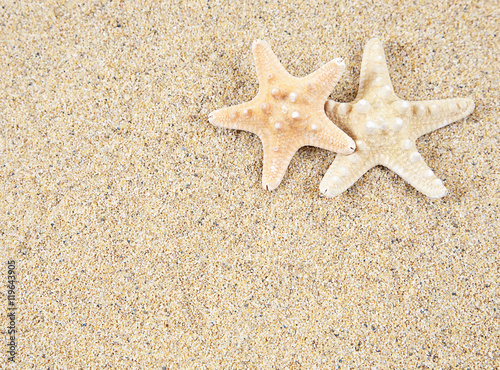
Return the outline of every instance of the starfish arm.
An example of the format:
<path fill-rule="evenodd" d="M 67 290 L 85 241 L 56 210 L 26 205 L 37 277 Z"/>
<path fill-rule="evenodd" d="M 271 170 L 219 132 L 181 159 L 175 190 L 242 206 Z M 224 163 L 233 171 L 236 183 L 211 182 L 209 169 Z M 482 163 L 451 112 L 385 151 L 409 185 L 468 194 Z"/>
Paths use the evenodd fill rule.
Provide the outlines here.
<path fill-rule="evenodd" d="M 267 42 L 261 40 L 257 40 L 253 42 L 252 48 L 259 84 L 259 91 L 265 90 L 270 80 L 279 79 L 290 77 L 290 75 L 273 52 L 270 46 Z"/>
<path fill-rule="evenodd" d="M 407 146 L 407 148 L 398 150 L 394 155 L 388 156 L 382 156 L 381 164 L 385 166 L 397 174 L 416 189 L 428 196 L 435 199 L 443 197 L 447 191 L 441 180 L 436 177 L 434 173 L 427 164 L 426 164 L 417 150 L 414 142 Z"/>
<path fill-rule="evenodd" d="M 371 38 L 364 47 L 360 75 L 360 83 L 358 93 L 356 100 L 358 100 L 365 95 L 366 91 L 374 85 L 377 86 L 389 87 L 391 92 L 393 92 L 393 88 L 388 69 L 382 43 L 378 38 Z"/>
<path fill-rule="evenodd" d="M 349 133 L 349 113 L 352 109 L 352 103 L 342 103 L 331 100 L 327 100 L 324 107 L 327 117 L 332 121 L 342 130 Z"/>
<path fill-rule="evenodd" d="M 253 111 L 256 109 L 251 109 L 256 105 L 252 102 L 246 102 L 238 105 L 222 108 L 210 113 L 208 118 L 210 123 L 218 127 L 248 131 L 259 135 L 262 129 L 259 124 L 259 118 Z"/>
<path fill-rule="evenodd" d="M 415 138 L 431 132 L 463 118 L 470 114 L 474 109 L 474 103 L 472 99 L 466 98 L 454 98 L 451 99 L 409 102 L 410 108 L 408 111 L 411 116 L 409 124 L 411 131 Z"/>
<path fill-rule="evenodd" d="M 376 164 L 373 159 L 359 153 L 354 153 L 350 155 L 337 155 L 333 163 L 329 168 L 320 184 L 320 192 L 327 197 L 333 197 L 339 195 L 355 183 L 359 178 Z"/>
<path fill-rule="evenodd" d="M 276 141 L 272 142 L 273 141 L 262 140 L 263 144 L 264 157 L 263 160 L 263 166 L 262 187 L 268 190 L 273 190 L 277 188 L 281 182 L 285 174 L 289 164 L 292 158 L 298 149 L 298 148 L 288 145 L 282 145 L 287 143 L 286 142 L 280 145 Z"/>
<path fill-rule="evenodd" d="M 304 145 L 314 146 L 334 152 L 347 155 L 353 153 L 356 147 L 354 140 L 329 120 L 327 116 L 322 111 L 321 114 L 309 124 L 309 134 L 305 141 Z"/>
<path fill-rule="evenodd" d="M 345 63 L 340 57 L 329 62 L 308 76 L 301 78 L 308 81 L 307 88 L 313 100 L 324 102 L 328 97 L 338 82 L 345 69 Z"/>

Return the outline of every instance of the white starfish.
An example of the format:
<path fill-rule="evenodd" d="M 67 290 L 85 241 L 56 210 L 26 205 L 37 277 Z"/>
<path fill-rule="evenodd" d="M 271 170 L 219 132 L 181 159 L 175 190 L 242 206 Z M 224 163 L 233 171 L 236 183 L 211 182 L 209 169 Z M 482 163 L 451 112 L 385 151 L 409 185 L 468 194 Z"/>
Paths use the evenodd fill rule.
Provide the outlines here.
<path fill-rule="evenodd" d="M 352 103 L 340 103 L 329 100 L 324 106 L 329 118 L 355 140 L 357 148 L 353 154 L 349 155 L 338 154 L 325 176 L 320 185 L 320 192 L 329 197 L 335 196 L 346 190 L 366 172 L 376 165 L 384 165 L 399 175 L 418 190 L 432 198 L 441 198 L 447 193 L 442 182 L 424 162 L 415 145 L 416 139 L 421 136 L 465 117 L 473 111 L 474 103 L 471 99 L 461 98 L 440 100 L 408 102 L 397 97 L 391 83 L 381 42 L 376 38 L 368 41 L 364 49 L 358 95 Z"/>

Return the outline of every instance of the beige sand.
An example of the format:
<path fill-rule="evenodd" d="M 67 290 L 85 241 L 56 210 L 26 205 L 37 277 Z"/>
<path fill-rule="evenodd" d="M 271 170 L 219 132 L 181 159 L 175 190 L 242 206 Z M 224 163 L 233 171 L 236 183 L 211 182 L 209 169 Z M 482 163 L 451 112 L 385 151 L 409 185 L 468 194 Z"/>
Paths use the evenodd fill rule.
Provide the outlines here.
<path fill-rule="evenodd" d="M 281 2 L 171 1 L 167 2 L 95 1 L 7 2 L 0 7 L 0 221 L 2 338 L 6 338 L 7 260 L 16 260 L 17 350 L 15 366 L 7 361 L 7 345 L 1 346 L 0 367 L 23 369 L 227 369 L 436 368 L 497 368 L 500 362 L 499 181 L 499 12 L 494 1 L 432 1 L 340 4 L 330 1 L 305 5 Z M 396 94 L 410 101 L 472 96 L 477 107 L 470 117 L 420 138 L 417 145 L 421 155 L 450 191 L 442 200 L 430 200 L 382 166 L 371 170 L 343 195 L 330 199 L 319 197 L 319 183 L 336 155 L 310 146 L 297 152 L 279 189 L 270 193 L 261 188 L 262 146 L 255 134 L 214 128 L 206 117 L 213 110 L 252 99 L 258 88 L 251 52 L 252 40 L 266 39 L 289 72 L 302 77 L 337 56 L 346 59 L 347 70 L 330 97 L 349 102 L 356 95 L 363 44 L 373 35 L 382 38 Z"/>

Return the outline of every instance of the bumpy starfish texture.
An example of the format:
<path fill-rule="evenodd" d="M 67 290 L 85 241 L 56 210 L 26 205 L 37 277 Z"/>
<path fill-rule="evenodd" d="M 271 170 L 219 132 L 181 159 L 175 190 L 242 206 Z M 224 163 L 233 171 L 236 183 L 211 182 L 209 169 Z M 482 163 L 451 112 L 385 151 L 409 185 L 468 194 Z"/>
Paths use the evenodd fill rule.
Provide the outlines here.
<path fill-rule="evenodd" d="M 337 155 L 320 185 L 320 192 L 329 197 L 335 196 L 346 190 L 366 172 L 376 165 L 383 165 L 395 172 L 419 191 L 432 198 L 441 198 L 447 193 L 442 182 L 424 162 L 416 147 L 415 140 L 421 136 L 465 117 L 474 110 L 474 102 L 470 99 L 452 99 L 408 102 L 397 97 L 391 83 L 382 44 L 378 39 L 371 39 L 365 46 L 362 61 L 359 90 L 356 99 L 350 103 L 340 103 L 329 100 L 325 105 L 327 115 L 356 141 L 356 152 L 350 155 Z"/>
<path fill-rule="evenodd" d="M 314 146 L 340 153 L 349 154 L 355 150 L 355 142 L 331 122 L 325 114 L 324 105 L 329 95 L 346 67 L 341 59 L 333 60 L 308 76 L 301 78 L 291 76 L 281 64 L 266 42 L 258 40 L 253 43 L 253 52 L 259 84 L 257 96 L 249 102 L 234 106 L 223 108 L 209 114 L 209 122 L 219 127 L 244 130 L 257 134 L 263 143 L 264 157 L 262 185 L 265 189 L 272 190 L 279 185 L 294 154 L 301 146 Z"/>

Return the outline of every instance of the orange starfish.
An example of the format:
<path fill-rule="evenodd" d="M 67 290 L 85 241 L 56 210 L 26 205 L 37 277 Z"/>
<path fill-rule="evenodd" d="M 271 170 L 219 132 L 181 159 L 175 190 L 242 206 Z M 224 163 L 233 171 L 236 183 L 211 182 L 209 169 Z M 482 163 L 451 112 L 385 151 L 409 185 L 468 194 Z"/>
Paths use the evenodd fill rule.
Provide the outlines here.
<path fill-rule="evenodd" d="M 344 154 L 351 154 L 355 149 L 355 142 L 329 120 L 325 113 L 325 102 L 345 69 L 345 63 L 340 59 L 331 61 L 306 77 L 298 78 L 290 75 L 281 64 L 266 42 L 258 40 L 253 43 L 253 52 L 259 84 L 259 90 L 256 97 L 249 102 L 234 106 L 223 108 L 209 114 L 209 122 L 217 126 L 248 131 L 258 135 L 263 144 L 264 154 L 263 176 L 262 181 L 264 189 L 273 190 L 279 185 L 295 152 L 303 146 L 313 146 Z"/>

